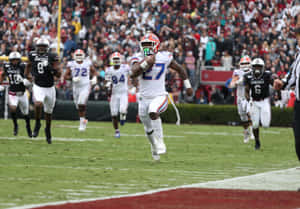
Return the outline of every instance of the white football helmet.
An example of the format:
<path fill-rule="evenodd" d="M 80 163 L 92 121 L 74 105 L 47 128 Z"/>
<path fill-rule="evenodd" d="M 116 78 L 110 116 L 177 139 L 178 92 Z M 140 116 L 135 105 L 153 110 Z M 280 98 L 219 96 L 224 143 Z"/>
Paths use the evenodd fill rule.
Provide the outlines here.
<path fill-rule="evenodd" d="M 240 69 L 246 70 L 251 68 L 251 59 L 250 57 L 246 55 L 247 56 L 243 56 L 240 60 L 239 65 Z"/>
<path fill-rule="evenodd" d="M 74 53 L 74 60 L 77 62 L 82 62 L 85 58 L 85 54 L 83 50 L 81 49 L 77 49 Z"/>
<path fill-rule="evenodd" d="M 12 52 L 10 53 L 8 59 L 9 57 L 9 62 L 13 65 L 18 65 L 19 62 L 20 64 L 21 58 L 21 54 L 18 52 Z"/>
<path fill-rule="evenodd" d="M 121 61 L 122 57 L 120 53 L 118 52 L 114 52 L 110 57 L 110 64 L 113 66 L 119 66 L 121 65 Z"/>
<path fill-rule="evenodd" d="M 50 44 L 48 40 L 44 38 L 39 38 L 36 42 L 36 50 L 38 54 L 43 54 L 47 52 L 48 52 L 49 46 Z"/>
<path fill-rule="evenodd" d="M 9 60 L 15 60 L 13 59 L 20 60 L 21 60 L 21 54 L 18 52 L 11 52 L 9 55 Z"/>
<path fill-rule="evenodd" d="M 140 46 L 141 50 L 145 56 L 151 55 L 157 53 L 159 49 L 160 43 L 160 41 L 158 37 L 153 33 L 148 33 L 143 37 L 142 38 L 140 42 Z"/>
<path fill-rule="evenodd" d="M 251 62 L 251 66 L 253 70 L 255 76 L 258 77 L 264 72 L 264 65 L 265 67 L 264 61 L 260 58 L 256 58 Z"/>

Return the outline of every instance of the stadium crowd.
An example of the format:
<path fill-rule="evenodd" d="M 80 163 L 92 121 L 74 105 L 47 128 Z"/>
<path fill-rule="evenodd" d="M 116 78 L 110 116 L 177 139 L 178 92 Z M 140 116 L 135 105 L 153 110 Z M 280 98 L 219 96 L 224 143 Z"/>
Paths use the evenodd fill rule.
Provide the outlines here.
<path fill-rule="evenodd" d="M 300 8 L 300 2 L 296 0 L 248 0 L 244 1 L 208 0 L 100 0 L 75 1 L 64 0 L 62 7 L 61 35 L 62 63 L 64 71 L 68 60 L 72 59 L 72 54 L 76 48 L 82 48 L 92 61 L 98 73 L 98 83 L 93 89 L 89 99 L 96 100 L 107 100 L 103 84 L 105 73 L 105 69 L 109 64 L 109 55 L 115 51 L 119 51 L 124 57 L 124 62 L 129 62 L 130 57 L 139 50 L 139 39 L 146 31 L 150 30 L 157 34 L 161 40 L 161 47 L 173 52 L 176 61 L 185 67 L 196 92 L 193 97 L 182 97 L 183 82 L 175 72 L 171 71 L 167 76 L 167 88 L 177 102 L 188 102 L 202 104 L 211 103 L 215 104 L 234 103 L 233 90 L 226 86 L 204 86 L 199 81 L 199 70 L 207 66 L 221 66 L 226 70 L 234 70 L 243 54 L 252 57 L 261 57 L 265 62 L 265 69 L 273 72 L 274 76 L 282 77 L 286 75 L 297 51 L 294 29 L 297 27 L 297 15 Z M 51 48 L 56 49 L 56 44 L 58 9 L 58 1 L 52 0 L 0 0 L 0 56 L 7 56 L 12 51 L 18 51 L 25 57 L 32 48 L 35 37 L 44 37 L 50 40 Z M 57 85 L 57 98 L 62 99 L 72 99 L 71 83 L 60 80 Z M 280 100 L 280 96 L 275 91 L 274 100 Z"/>

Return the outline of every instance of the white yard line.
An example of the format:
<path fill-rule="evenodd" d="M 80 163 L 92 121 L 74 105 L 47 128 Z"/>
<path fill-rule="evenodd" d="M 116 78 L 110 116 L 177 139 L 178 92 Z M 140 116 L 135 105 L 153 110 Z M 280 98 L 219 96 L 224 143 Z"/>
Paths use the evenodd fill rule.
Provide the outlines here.
<path fill-rule="evenodd" d="M 53 125 L 54 127 L 63 128 L 73 128 L 78 129 L 79 126 L 77 125 L 70 125 L 56 124 L 58 125 Z M 89 124 L 86 128 L 91 129 L 95 129 L 104 128 L 106 127 L 98 126 L 89 126 Z"/>
<path fill-rule="evenodd" d="M 300 169 L 294 168 L 283 170 L 273 171 L 246 176 L 227 179 L 202 183 L 195 184 L 185 185 L 174 187 L 152 190 L 145 192 L 138 193 L 126 195 L 120 195 L 100 198 L 96 198 L 77 200 L 72 200 L 55 202 L 40 204 L 36 204 L 9 208 L 12 209 L 28 209 L 38 207 L 59 205 L 69 203 L 81 203 L 91 201 L 102 200 L 114 198 L 131 197 L 144 195 L 151 194 L 159 192 L 166 191 L 183 188 L 224 188 L 237 189 L 270 190 L 288 190 L 295 191 L 300 185 Z"/>
<path fill-rule="evenodd" d="M 208 135 L 225 136 L 243 136 L 245 135 L 241 132 L 237 133 L 238 132 L 207 132 L 201 131 L 197 132 L 193 131 L 187 131 L 183 133 L 186 133 L 184 134 L 193 135 L 203 135 L 207 136 Z M 278 135 L 282 133 L 279 131 L 273 131 L 265 130 L 261 130 L 261 133 L 266 134 L 271 134 Z"/>
<path fill-rule="evenodd" d="M 90 141 L 101 142 L 105 140 L 101 138 L 72 138 L 56 137 L 52 137 L 52 140 L 55 141 L 64 141 L 81 142 Z M 13 140 L 19 140 L 23 139 L 32 140 L 45 140 L 45 138 L 44 137 L 30 138 L 26 136 L 20 136 L 16 137 L 0 137 L 0 139 Z"/>

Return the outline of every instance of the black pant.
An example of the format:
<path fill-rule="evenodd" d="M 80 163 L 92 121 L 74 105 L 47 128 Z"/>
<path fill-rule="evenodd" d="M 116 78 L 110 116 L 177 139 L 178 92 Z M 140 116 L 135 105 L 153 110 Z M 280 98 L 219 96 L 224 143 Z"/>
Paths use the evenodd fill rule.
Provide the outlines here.
<path fill-rule="evenodd" d="M 293 126 L 295 141 L 295 145 L 296 153 L 298 157 L 298 158 L 300 162 L 300 101 L 296 101 L 294 107 L 294 119 Z"/>

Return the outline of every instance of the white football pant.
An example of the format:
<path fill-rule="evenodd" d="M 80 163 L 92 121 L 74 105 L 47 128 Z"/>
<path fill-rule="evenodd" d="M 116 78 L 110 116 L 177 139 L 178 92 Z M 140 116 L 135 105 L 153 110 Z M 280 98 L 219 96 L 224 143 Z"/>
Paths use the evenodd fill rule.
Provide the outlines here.
<path fill-rule="evenodd" d="M 29 113 L 29 100 L 27 96 L 27 94 L 25 91 L 23 95 L 14 95 L 13 95 L 9 93 L 9 99 L 8 101 L 10 106 L 13 106 L 18 107 L 19 105 L 20 111 L 21 111 L 23 115 L 28 115 Z M 12 93 L 14 93 L 13 91 Z M 19 93 L 21 94 L 21 92 Z"/>
<path fill-rule="evenodd" d="M 89 85 L 85 85 L 87 86 L 77 87 L 73 86 L 73 99 L 77 109 L 78 109 L 78 105 L 86 105 L 87 103 L 90 92 L 90 87 Z"/>
<path fill-rule="evenodd" d="M 34 102 L 39 102 L 43 103 L 44 111 L 45 113 L 52 114 L 55 105 L 56 97 L 56 93 L 55 88 L 54 86 L 50 87 L 41 87 L 34 84 L 33 87 L 33 98 Z"/>
<path fill-rule="evenodd" d="M 111 96 L 110 105 L 111 116 L 116 117 L 114 116 L 118 116 L 118 113 L 125 114 L 127 113 L 128 103 L 128 96 L 127 92 L 123 94 L 114 94 Z"/>
<path fill-rule="evenodd" d="M 252 122 L 253 128 L 253 129 L 257 129 L 259 126 L 260 124 L 260 122 L 263 127 L 268 127 L 270 126 L 271 118 L 271 107 L 270 103 L 269 98 L 265 98 L 264 100 L 258 101 L 253 101 L 253 103 L 251 107 L 250 108 L 250 114 Z"/>

